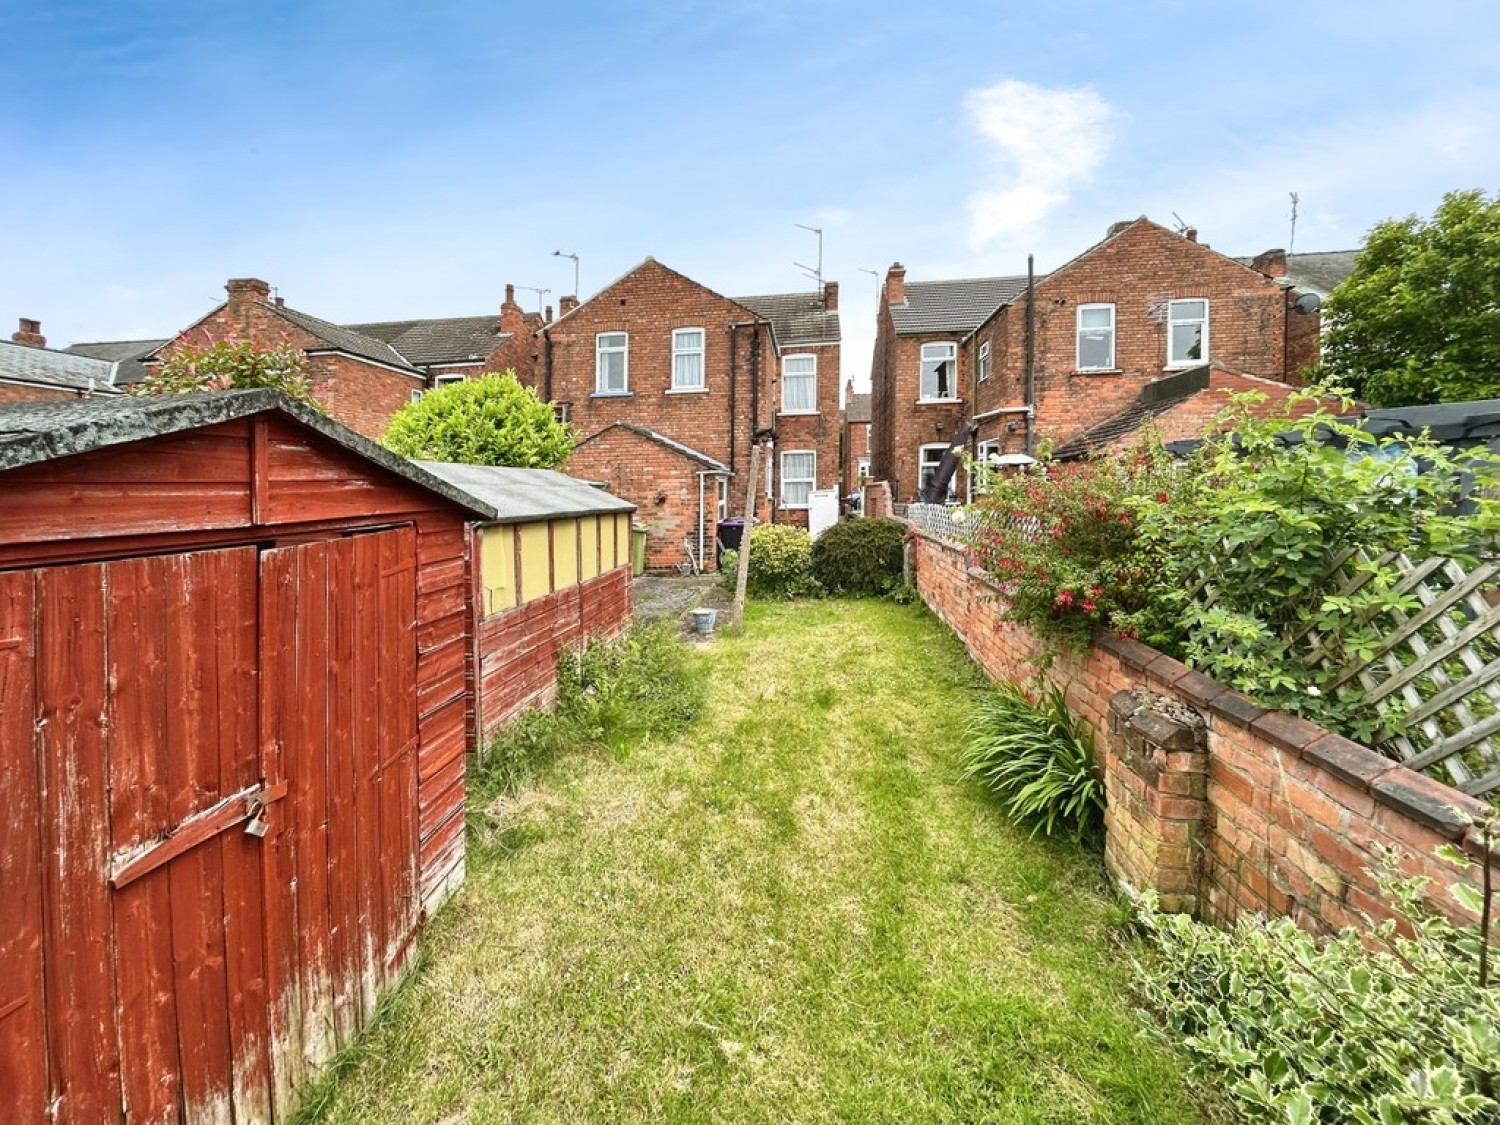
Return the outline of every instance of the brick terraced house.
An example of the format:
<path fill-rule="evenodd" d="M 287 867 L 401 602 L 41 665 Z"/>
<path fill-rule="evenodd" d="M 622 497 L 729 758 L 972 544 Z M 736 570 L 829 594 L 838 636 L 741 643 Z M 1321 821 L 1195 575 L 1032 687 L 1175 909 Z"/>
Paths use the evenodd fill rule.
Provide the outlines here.
<path fill-rule="evenodd" d="M 1301 369 L 1316 358 L 1317 320 L 1298 305 L 1311 284 L 1289 275 L 1285 254 L 1272 250 L 1253 259 L 1232 259 L 1197 241 L 1196 231 L 1174 232 L 1143 218 L 1111 225 L 1105 239 L 1036 281 L 1029 300 L 1025 275 L 949 282 L 908 283 L 899 263 L 888 272 L 880 310 L 872 378 L 876 478 L 890 480 L 897 503 L 913 501 L 966 421 L 974 425 L 968 451 L 981 458 L 1034 451 L 1045 440 L 1064 458 L 1130 439 L 1149 418 L 1173 437 L 1195 434 L 1227 401 L 1217 390 L 1267 392 L 1266 412 L 1281 406 Z M 1292 256 L 1319 260 L 1325 284 L 1353 255 Z M 957 474 L 951 494 L 962 495 L 968 484 Z M 1032 357 L 1028 380 L 1028 339 Z"/>
<path fill-rule="evenodd" d="M 711 568 L 718 520 L 742 514 L 752 442 L 769 437 L 774 445 L 758 489 L 758 517 L 806 526 L 810 492 L 838 486 L 840 341 L 836 282 L 825 283 L 821 292 L 729 298 L 650 258 L 581 304 L 565 297 L 556 320 L 541 327 L 541 392 L 575 428 L 580 441 L 566 468 L 572 476 L 606 482 L 615 494 L 638 505 L 638 517 L 648 528 L 647 567 L 661 570 L 694 560 Z"/>

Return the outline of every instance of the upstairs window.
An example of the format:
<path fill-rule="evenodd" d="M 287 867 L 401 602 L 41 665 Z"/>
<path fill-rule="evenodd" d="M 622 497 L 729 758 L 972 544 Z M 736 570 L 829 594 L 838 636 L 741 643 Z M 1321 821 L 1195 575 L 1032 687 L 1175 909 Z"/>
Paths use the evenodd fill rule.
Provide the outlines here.
<path fill-rule="evenodd" d="M 950 400 L 957 397 L 957 345 L 951 342 L 923 344 L 921 350 L 920 398 L 924 400 Z"/>
<path fill-rule="evenodd" d="M 704 349 L 705 331 L 700 328 L 675 329 L 672 334 L 672 389 L 678 391 L 705 390 L 704 359 Z"/>
<path fill-rule="evenodd" d="M 1115 366 L 1115 306 L 1111 304 L 1082 304 L 1077 307 L 1077 339 L 1076 368 L 1081 371 L 1113 370 Z"/>
<path fill-rule="evenodd" d="M 596 337 L 596 393 L 603 395 L 628 393 L 628 334 L 624 332 L 599 333 Z"/>
<path fill-rule="evenodd" d="M 991 346 L 989 341 L 985 341 L 980 344 L 978 355 L 978 380 L 982 382 L 989 380 L 991 367 Z"/>
<path fill-rule="evenodd" d="M 784 358 L 782 370 L 782 413 L 817 413 L 816 378 L 816 355 L 789 355 Z"/>
<path fill-rule="evenodd" d="M 809 506 L 810 494 L 815 485 L 816 452 L 812 451 L 786 451 L 781 454 L 781 507 L 801 509 Z"/>
<path fill-rule="evenodd" d="M 1209 302 L 1203 299 L 1171 300 L 1168 313 L 1168 366 L 1189 366 L 1203 362 L 1209 356 Z"/>

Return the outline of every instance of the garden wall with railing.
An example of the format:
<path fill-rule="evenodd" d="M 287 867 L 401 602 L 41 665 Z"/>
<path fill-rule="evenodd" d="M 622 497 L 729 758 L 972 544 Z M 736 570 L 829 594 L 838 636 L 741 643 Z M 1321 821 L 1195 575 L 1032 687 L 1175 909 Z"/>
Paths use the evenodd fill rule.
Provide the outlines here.
<path fill-rule="evenodd" d="M 1195 912 L 1210 922 L 1228 923 L 1245 911 L 1292 917 L 1311 930 L 1336 930 L 1392 916 L 1371 872 L 1386 849 L 1395 849 L 1406 874 L 1428 876 L 1433 903 L 1454 917 L 1474 920 L 1449 890 L 1457 882 L 1479 887 L 1482 867 L 1463 868 L 1439 856 L 1441 845 L 1456 844 L 1475 859 L 1485 854 L 1472 820 L 1488 809 L 1481 801 L 1300 717 L 1267 709 L 1146 645 L 1104 634 L 1080 652 L 1045 643 L 1023 625 L 1005 620 L 1002 588 L 972 563 L 967 548 L 933 531 L 913 526 L 910 567 L 922 599 L 962 639 L 971 655 L 993 679 L 1026 682 L 1041 675 L 1064 690 L 1071 708 L 1094 726 L 1107 793 L 1106 862 L 1114 877 L 1135 890 L 1155 890 L 1167 909 Z M 1500 874 L 1500 862 L 1490 854 L 1491 871 Z"/>

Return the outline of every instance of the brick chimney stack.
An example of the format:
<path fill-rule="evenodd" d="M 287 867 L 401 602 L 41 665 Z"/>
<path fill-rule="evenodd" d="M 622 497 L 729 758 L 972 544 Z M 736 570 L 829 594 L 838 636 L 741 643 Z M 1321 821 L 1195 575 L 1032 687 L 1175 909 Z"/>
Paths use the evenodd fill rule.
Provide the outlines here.
<path fill-rule="evenodd" d="M 559 316 L 565 316 L 579 305 L 579 301 L 576 295 L 565 295 L 560 297 L 559 302 Z"/>
<path fill-rule="evenodd" d="M 515 286 L 508 283 L 505 287 L 505 298 L 501 306 L 499 328 L 501 333 L 517 334 L 525 331 L 525 314 L 515 299 Z"/>
<path fill-rule="evenodd" d="M 887 272 L 884 289 L 887 305 L 905 304 L 905 283 L 906 269 L 903 264 L 896 262 L 891 265 Z"/>
<path fill-rule="evenodd" d="M 836 311 L 838 307 L 839 283 L 835 281 L 824 282 L 823 295 L 823 306 L 825 311 Z"/>
<path fill-rule="evenodd" d="M 269 305 L 270 287 L 266 281 L 256 278 L 228 279 L 225 287 L 228 294 L 228 304 L 231 311 L 241 311 L 253 304 Z"/>
<path fill-rule="evenodd" d="M 1188 241 L 1196 243 L 1198 240 L 1198 232 L 1196 228 L 1190 227 L 1184 231 L 1184 236 Z"/>
<path fill-rule="evenodd" d="M 1266 251 L 1254 258 L 1251 264 L 1252 268 L 1270 277 L 1285 277 L 1287 271 L 1286 250 L 1279 248 L 1274 248 Z"/>
<path fill-rule="evenodd" d="M 41 321 L 21 317 L 19 321 L 19 329 L 11 338 L 13 342 L 29 347 L 46 348 L 46 339 L 41 333 Z"/>

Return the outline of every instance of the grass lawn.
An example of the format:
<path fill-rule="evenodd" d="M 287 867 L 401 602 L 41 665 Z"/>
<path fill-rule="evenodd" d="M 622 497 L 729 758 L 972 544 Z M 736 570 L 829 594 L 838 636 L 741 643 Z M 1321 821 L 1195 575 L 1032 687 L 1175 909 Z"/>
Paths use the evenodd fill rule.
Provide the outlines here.
<path fill-rule="evenodd" d="M 1027 836 L 1006 823 L 976 783 L 957 781 L 961 729 L 981 678 L 949 633 L 920 607 L 832 601 L 751 606 L 744 636 L 718 638 L 698 656 L 711 672 L 708 714 L 682 738 L 617 756 L 597 751 L 564 755 L 539 785 L 503 802 L 501 845 L 472 858 L 467 887 L 427 931 L 424 970 L 348 1059 L 343 1079 L 328 1088 L 323 1120 L 335 1122 L 646 1121 L 803 1122 L 1197 1122 L 1200 1116 L 1184 1089 L 1180 1061 L 1147 1040 L 1131 1010 L 1114 906 L 1097 856 Z"/>

